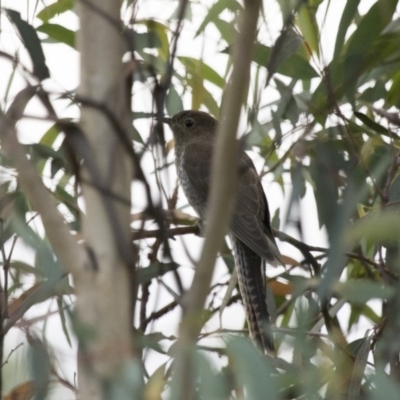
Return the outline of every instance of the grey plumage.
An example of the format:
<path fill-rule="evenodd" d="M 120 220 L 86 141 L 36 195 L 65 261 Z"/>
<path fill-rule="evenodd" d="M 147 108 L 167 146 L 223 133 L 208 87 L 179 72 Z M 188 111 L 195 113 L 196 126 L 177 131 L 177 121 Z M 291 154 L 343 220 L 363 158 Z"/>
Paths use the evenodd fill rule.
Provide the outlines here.
<path fill-rule="evenodd" d="M 282 262 L 270 225 L 270 217 L 267 200 L 258 175 L 252 161 L 245 152 L 241 151 L 239 155 L 238 166 L 238 179 L 239 183 L 229 228 L 234 251 L 240 290 L 245 308 L 249 328 L 250 336 L 258 347 L 265 350 L 273 351 L 273 339 L 268 327 L 269 317 L 266 299 L 265 261 L 274 264 Z M 202 220 L 206 217 L 207 203 L 209 191 L 210 172 L 216 132 L 218 123 L 213 117 L 206 113 L 198 111 L 183 111 L 165 120 L 170 126 L 174 134 L 177 172 L 182 187 L 189 202 Z"/>

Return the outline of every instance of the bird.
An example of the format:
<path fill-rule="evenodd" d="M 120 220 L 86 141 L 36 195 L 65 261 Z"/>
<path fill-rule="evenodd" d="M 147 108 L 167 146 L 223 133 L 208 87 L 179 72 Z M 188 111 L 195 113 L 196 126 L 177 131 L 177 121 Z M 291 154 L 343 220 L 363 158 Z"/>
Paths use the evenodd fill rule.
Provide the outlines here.
<path fill-rule="evenodd" d="M 266 353 L 275 354 L 273 338 L 271 332 L 269 314 L 266 299 L 266 285 L 265 262 L 274 265 L 283 264 L 272 230 L 270 222 L 270 214 L 267 199 L 262 186 L 261 180 L 251 159 L 244 150 L 240 149 L 238 160 L 238 182 L 233 209 L 229 225 L 229 235 L 233 249 L 240 291 L 244 306 L 250 337 L 257 348 Z M 206 221 L 206 217 L 210 187 L 210 179 L 211 167 L 218 127 L 218 121 L 208 113 L 195 110 L 184 110 L 170 117 L 165 117 L 161 120 L 170 126 L 173 134 L 175 145 L 175 163 L 180 184 L 189 203 L 202 221 Z"/>

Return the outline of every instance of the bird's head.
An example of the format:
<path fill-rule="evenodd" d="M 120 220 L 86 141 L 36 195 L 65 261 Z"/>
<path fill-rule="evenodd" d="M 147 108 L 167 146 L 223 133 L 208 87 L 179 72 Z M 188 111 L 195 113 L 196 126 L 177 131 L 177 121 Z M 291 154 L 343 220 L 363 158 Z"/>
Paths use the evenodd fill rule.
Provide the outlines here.
<path fill-rule="evenodd" d="M 163 118 L 163 122 L 168 124 L 173 132 L 175 143 L 178 146 L 198 138 L 210 135 L 214 135 L 218 124 L 217 120 L 205 112 L 192 110 L 185 110 L 176 114 L 171 118 Z"/>

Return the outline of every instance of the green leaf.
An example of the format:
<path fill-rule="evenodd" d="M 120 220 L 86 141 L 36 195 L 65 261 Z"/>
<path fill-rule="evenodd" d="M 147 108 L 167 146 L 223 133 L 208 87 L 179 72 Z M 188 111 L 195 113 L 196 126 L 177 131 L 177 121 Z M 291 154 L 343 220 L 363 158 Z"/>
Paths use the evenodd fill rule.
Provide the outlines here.
<path fill-rule="evenodd" d="M 200 76 L 203 79 L 207 80 L 212 83 L 221 88 L 225 87 L 225 80 L 213 69 L 202 61 L 194 58 L 188 57 L 178 57 L 179 61 L 186 67 L 189 73 Z"/>
<path fill-rule="evenodd" d="M 338 32 L 336 38 L 335 48 L 334 53 L 333 60 L 337 60 L 342 50 L 342 49 L 347 31 L 351 23 L 352 22 L 357 11 L 360 0 L 348 0 L 347 2 L 340 21 Z"/>
<path fill-rule="evenodd" d="M 167 32 L 169 32 L 169 28 L 165 25 L 161 23 L 151 19 L 141 20 L 135 21 L 136 24 L 143 25 L 147 27 L 149 34 L 154 32 L 157 36 L 160 42 L 159 51 L 159 53 L 163 61 L 168 60 L 169 56 L 169 43 L 168 36 Z M 146 43 L 149 43 L 148 39 Z M 152 40 L 155 41 L 154 37 Z M 162 69 L 162 71 L 164 70 L 166 69 Z"/>
<path fill-rule="evenodd" d="M 40 140 L 40 144 L 50 147 L 53 145 L 59 134 L 59 131 L 55 124 L 46 131 Z"/>
<path fill-rule="evenodd" d="M 398 400 L 400 391 L 400 386 L 396 380 L 390 378 L 384 370 L 378 369 L 377 370 L 376 374 L 369 376 L 368 380 L 370 381 L 373 386 L 373 389 L 368 397 L 372 400 L 383 400 L 381 399 L 390 400 Z"/>
<path fill-rule="evenodd" d="M 180 96 L 176 90 L 174 85 L 171 85 L 167 95 L 166 104 L 168 115 L 172 116 L 178 112 L 183 110 L 183 104 L 181 96 Z"/>
<path fill-rule="evenodd" d="M 132 125 L 132 127 L 130 131 L 131 133 L 131 139 L 139 143 L 144 144 L 144 142 L 138 130 Z"/>
<path fill-rule="evenodd" d="M 275 79 L 276 86 L 281 96 L 276 113 L 276 116 L 280 119 L 289 119 L 292 124 L 295 125 L 300 115 L 300 112 L 294 99 L 293 94 L 293 89 L 296 83 L 296 80 L 292 80 L 292 81 L 288 86 L 279 79 Z"/>
<path fill-rule="evenodd" d="M 393 296 L 394 292 L 394 287 L 383 287 L 381 283 L 371 281 L 367 280 L 350 280 L 346 282 L 338 282 L 333 285 L 333 289 L 339 294 L 350 302 L 358 304 L 364 304 L 368 301 L 375 298 L 388 299 Z"/>
<path fill-rule="evenodd" d="M 195 37 L 202 33 L 206 27 L 210 22 L 215 22 L 220 14 L 225 10 L 230 10 L 234 12 L 242 8 L 242 6 L 235 0 L 220 0 L 213 4 L 213 5 L 207 13 L 205 18 L 196 32 Z"/>
<path fill-rule="evenodd" d="M 33 64 L 34 69 L 33 73 L 39 80 L 43 80 L 50 77 L 50 74 L 47 66 L 45 62 L 45 58 L 41 44 L 36 31 L 32 26 L 25 21 L 21 19 L 20 13 L 10 9 L 6 9 L 7 14 L 17 29 L 21 37 L 23 43 L 29 54 Z"/>
<path fill-rule="evenodd" d="M 57 304 L 59 312 L 63 332 L 68 343 L 71 348 L 72 346 L 72 344 L 70 336 L 68 331 L 68 327 L 66 321 L 65 315 L 64 304 L 62 296 L 58 296 L 57 299 Z"/>
<path fill-rule="evenodd" d="M 162 46 L 162 43 L 160 38 L 156 32 L 152 31 L 140 33 L 135 31 L 131 29 L 127 29 L 123 32 L 128 39 L 131 47 L 130 50 L 134 50 L 139 52 L 147 48 L 158 48 Z"/>
<path fill-rule="evenodd" d="M 385 83 L 381 81 L 376 81 L 374 86 L 368 88 L 360 95 L 359 100 L 366 102 L 373 103 L 386 97 L 387 92 L 385 87 Z"/>
<path fill-rule="evenodd" d="M 299 27 L 303 35 L 306 42 L 313 51 L 319 56 L 319 30 L 316 15 L 317 10 L 322 0 L 318 0 L 312 4 L 307 4 L 300 8 L 296 21 L 296 23 Z"/>
<path fill-rule="evenodd" d="M 309 171 L 312 179 L 319 220 L 320 227 L 325 225 L 330 233 L 333 228 L 336 217 L 335 213 L 337 209 L 339 196 L 338 190 L 339 174 L 339 170 L 342 169 L 344 161 L 342 152 L 337 144 L 332 140 L 327 142 L 316 142 L 312 150 Z"/>
<path fill-rule="evenodd" d="M 345 238 L 344 239 L 345 243 L 347 243 L 349 247 L 358 243 L 363 239 L 377 243 L 378 242 L 389 244 L 390 243 L 397 244 L 400 236 L 400 217 L 397 213 L 389 211 L 384 212 L 376 212 L 368 214 L 367 216 L 359 220 L 352 226 L 348 230 Z"/>
<path fill-rule="evenodd" d="M 281 398 L 278 393 L 275 381 L 272 377 L 272 369 L 266 357 L 260 353 L 248 339 L 240 338 L 233 338 L 228 342 L 227 351 L 232 361 L 234 372 L 239 383 L 245 387 L 246 391 L 246 399 L 251 400 L 265 400 L 268 393 L 267 400 L 277 400 Z"/>
<path fill-rule="evenodd" d="M 153 279 L 161 276 L 168 272 L 172 271 L 177 269 L 179 265 L 175 263 L 162 263 L 156 262 L 145 268 L 141 268 L 137 270 L 137 282 L 140 284 L 148 283 Z"/>
<path fill-rule="evenodd" d="M 51 362 L 49 354 L 46 347 L 43 342 L 38 339 L 37 337 L 31 336 L 29 343 L 29 353 L 28 351 L 30 376 L 34 383 L 35 393 L 35 399 L 44 399 L 47 397 L 51 372 Z"/>
<path fill-rule="evenodd" d="M 360 112 L 354 112 L 354 115 L 366 125 L 370 128 L 379 133 L 387 133 L 388 131 L 388 129 L 377 123 L 371 119 L 366 115 Z"/>
<path fill-rule="evenodd" d="M 58 200 L 59 200 L 67 207 L 72 211 L 78 212 L 78 208 L 77 203 L 75 198 L 61 187 L 58 184 L 55 190 L 54 194 Z"/>
<path fill-rule="evenodd" d="M 363 315 L 370 320 L 373 324 L 377 324 L 380 322 L 380 318 L 375 311 L 372 310 L 372 308 L 365 304 L 361 311 L 362 316 Z"/>
<path fill-rule="evenodd" d="M 215 97 L 205 88 L 204 87 L 203 94 L 203 103 L 207 108 L 212 115 L 217 119 L 218 119 L 219 115 L 219 106 L 215 99 Z"/>
<path fill-rule="evenodd" d="M 399 107 L 400 101 L 400 69 L 394 73 L 394 74 L 392 78 L 392 84 L 387 94 L 386 99 L 386 100 L 389 105 Z"/>
<path fill-rule="evenodd" d="M 349 45 L 346 52 L 344 62 L 344 88 L 346 95 L 350 102 L 354 102 L 354 93 L 357 86 L 357 81 L 361 71 L 364 67 L 365 61 L 365 55 L 379 35 L 390 22 L 397 5 L 397 0 L 380 0 L 375 3 L 361 20 L 357 29 L 349 41 Z"/>
<path fill-rule="evenodd" d="M 234 40 L 236 33 L 236 31 L 234 25 L 230 22 L 217 18 L 213 21 L 213 22 L 216 27 L 220 33 L 222 38 L 229 44 L 231 44 Z"/>
<path fill-rule="evenodd" d="M 185 19 L 189 21 L 192 21 L 192 11 L 191 4 L 190 2 L 186 2 L 184 16 L 183 14 L 183 19 Z M 169 20 L 175 20 L 179 18 L 180 14 L 181 4 L 183 3 L 179 2 L 178 3 L 178 4 L 172 15 L 169 18 Z"/>
<path fill-rule="evenodd" d="M 304 80 L 308 80 L 318 76 L 318 73 L 314 69 L 309 63 L 308 61 L 298 54 L 294 54 L 285 60 L 278 68 L 276 72 L 294 79 Z M 255 46 L 253 60 L 255 62 L 262 67 L 266 67 L 268 61 L 270 57 L 271 49 L 267 46 L 257 43 Z"/>
<path fill-rule="evenodd" d="M 57 24 L 53 24 L 45 23 L 37 28 L 37 31 L 42 32 L 46 34 L 57 42 L 63 43 L 75 49 L 75 32 Z"/>
<path fill-rule="evenodd" d="M 46 7 L 38 13 L 36 17 L 40 19 L 43 22 L 47 22 L 54 17 L 67 11 L 72 9 L 74 5 L 74 0 L 58 0 L 54 3 L 53 3 Z"/>
<path fill-rule="evenodd" d="M 14 269 L 19 272 L 21 272 L 25 274 L 31 274 L 36 275 L 39 277 L 43 277 L 43 275 L 41 271 L 34 267 L 21 261 L 12 261 L 10 264 L 10 268 Z"/>
<path fill-rule="evenodd" d="M 197 382 L 198 387 L 196 391 L 199 395 L 199 398 L 205 399 L 222 400 L 229 398 L 229 391 L 227 388 L 228 380 L 224 381 L 217 373 L 213 367 L 210 362 L 204 355 L 196 351 L 194 359 L 195 376 L 198 377 Z"/>
<path fill-rule="evenodd" d="M 348 399 L 355 399 L 359 398 L 362 381 L 367 363 L 368 355 L 371 348 L 372 336 L 370 336 L 362 340 L 361 346 L 357 352 L 356 358 L 354 364 L 348 389 Z"/>
<path fill-rule="evenodd" d="M 288 58 L 296 53 L 302 44 L 303 40 L 293 29 L 287 28 L 279 36 L 271 50 L 267 65 L 268 74 L 266 86 L 268 84 L 273 74 L 277 71 L 279 66 Z"/>

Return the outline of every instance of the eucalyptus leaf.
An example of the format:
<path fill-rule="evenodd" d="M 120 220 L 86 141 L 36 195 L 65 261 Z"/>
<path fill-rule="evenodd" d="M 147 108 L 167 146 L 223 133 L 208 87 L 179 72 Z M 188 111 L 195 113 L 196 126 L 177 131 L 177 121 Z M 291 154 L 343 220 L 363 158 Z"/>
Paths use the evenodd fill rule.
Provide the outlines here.
<path fill-rule="evenodd" d="M 75 2 L 74 0 L 57 0 L 57 1 L 43 8 L 36 16 L 38 18 L 43 22 L 47 22 L 51 19 L 67 11 L 72 10 Z"/>
<path fill-rule="evenodd" d="M 294 54 L 295 54 L 302 44 L 304 40 L 292 29 L 288 28 L 284 29 L 276 41 L 270 52 L 270 53 L 267 65 L 268 75 L 266 84 L 267 86 L 273 75 L 278 69 L 281 64 L 287 59 Z"/>
<path fill-rule="evenodd" d="M 360 281 L 361 280 L 353 281 L 341 282 L 337 282 L 334 286 L 334 290 L 350 302 L 354 303 L 363 304 L 370 300 L 374 298 L 389 299 L 394 293 L 394 289 L 389 287 L 383 287 L 381 283 L 364 280 Z"/>
<path fill-rule="evenodd" d="M 172 271 L 177 269 L 179 265 L 175 263 L 168 263 L 166 264 L 157 262 L 152 264 L 149 266 L 144 268 L 138 269 L 137 274 L 137 280 L 139 284 L 144 284 L 149 282 L 153 279 L 161 276 L 168 272 Z"/>
<path fill-rule="evenodd" d="M 10 19 L 16 27 L 21 37 L 22 41 L 28 52 L 32 61 L 34 69 L 33 73 L 39 80 L 43 80 L 50 77 L 49 69 L 46 64 L 44 53 L 38 36 L 36 30 L 32 26 L 22 19 L 20 13 L 10 9 L 5 10 L 8 15 Z"/>
<path fill-rule="evenodd" d="M 56 24 L 44 23 L 44 24 L 36 28 L 38 32 L 42 32 L 46 34 L 57 42 L 63 43 L 75 49 L 75 32 L 60 25 Z"/>
<path fill-rule="evenodd" d="M 232 359 L 234 369 L 236 378 L 245 388 L 247 393 L 246 398 L 249 400 L 265 400 L 267 393 L 269 400 L 276 400 L 280 399 L 276 385 L 272 375 L 273 370 L 266 357 L 261 354 L 257 350 L 248 339 L 240 338 L 233 338 L 228 342 L 227 349 L 228 353 Z"/>

